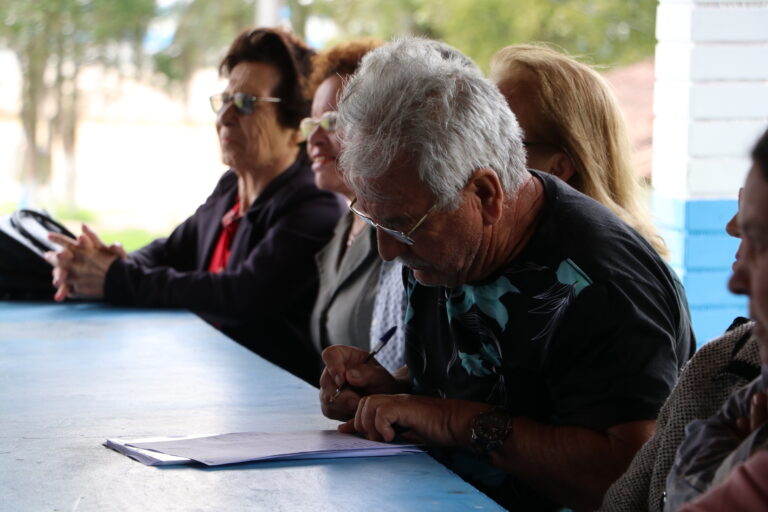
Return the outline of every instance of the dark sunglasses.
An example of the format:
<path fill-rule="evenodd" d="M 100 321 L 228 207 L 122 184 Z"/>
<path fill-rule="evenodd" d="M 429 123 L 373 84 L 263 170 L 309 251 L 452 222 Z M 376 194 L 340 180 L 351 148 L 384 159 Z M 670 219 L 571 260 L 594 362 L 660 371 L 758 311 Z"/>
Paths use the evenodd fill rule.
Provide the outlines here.
<path fill-rule="evenodd" d="M 231 102 L 239 113 L 245 115 L 251 115 L 255 110 L 255 106 L 257 102 L 279 103 L 282 99 L 274 97 L 260 97 L 251 95 L 246 93 L 239 92 L 233 94 L 225 93 L 215 94 L 210 96 L 209 100 L 214 113 L 219 114 L 223 108 Z"/>

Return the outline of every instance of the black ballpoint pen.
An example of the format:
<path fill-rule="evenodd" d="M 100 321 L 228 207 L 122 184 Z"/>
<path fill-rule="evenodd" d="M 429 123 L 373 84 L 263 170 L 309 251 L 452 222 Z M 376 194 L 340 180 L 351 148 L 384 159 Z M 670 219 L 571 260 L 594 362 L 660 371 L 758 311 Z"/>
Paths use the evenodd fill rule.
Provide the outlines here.
<path fill-rule="evenodd" d="M 379 339 L 379 341 L 375 347 L 371 350 L 366 358 L 363 362 L 363 364 L 369 363 L 374 358 L 376 354 L 382 350 L 395 333 L 397 326 L 395 325 L 386 331 Z M 332 404 L 342 391 L 346 384 L 346 382 L 337 388 L 328 402 Z"/>

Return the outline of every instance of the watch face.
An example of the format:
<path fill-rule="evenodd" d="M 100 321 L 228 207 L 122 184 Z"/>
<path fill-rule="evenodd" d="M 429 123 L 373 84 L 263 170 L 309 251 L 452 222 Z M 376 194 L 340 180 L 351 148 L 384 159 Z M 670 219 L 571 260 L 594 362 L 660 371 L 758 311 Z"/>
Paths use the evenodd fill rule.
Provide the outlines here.
<path fill-rule="evenodd" d="M 477 415 L 473 420 L 471 436 L 473 444 L 476 450 L 481 454 L 487 454 L 491 451 L 500 447 L 509 435 L 512 427 L 510 414 L 505 410 L 498 408 L 494 408 Z"/>
<path fill-rule="evenodd" d="M 503 441 L 508 435 L 510 428 L 510 417 L 506 412 L 498 409 L 492 409 L 480 414 L 476 419 L 475 428 L 476 436 L 487 441 Z"/>

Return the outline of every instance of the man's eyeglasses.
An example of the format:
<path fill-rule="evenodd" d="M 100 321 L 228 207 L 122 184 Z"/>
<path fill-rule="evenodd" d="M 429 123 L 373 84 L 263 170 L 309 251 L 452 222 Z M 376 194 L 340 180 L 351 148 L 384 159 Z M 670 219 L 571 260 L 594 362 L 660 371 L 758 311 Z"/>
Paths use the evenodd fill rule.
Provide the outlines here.
<path fill-rule="evenodd" d="M 251 115 L 255 110 L 255 106 L 257 102 L 279 103 L 282 99 L 274 97 L 260 97 L 241 92 L 232 94 L 226 93 L 215 94 L 210 96 L 209 100 L 214 113 L 218 114 L 225 106 L 231 102 L 239 113 L 245 115 Z"/>
<path fill-rule="evenodd" d="M 392 229 L 378 224 L 369 217 L 354 208 L 357 198 L 355 198 L 352 202 L 349 207 L 351 211 L 369 225 L 375 229 L 379 229 L 404 244 L 411 246 L 415 243 L 411 235 L 422 225 L 433 210 L 437 207 L 438 203 L 436 201 L 431 207 L 416 223 L 409 231 L 405 232 Z"/>
<path fill-rule="evenodd" d="M 327 132 L 334 132 L 336 129 L 338 116 L 337 112 L 329 111 L 322 114 L 322 116 L 318 119 L 308 117 L 303 119 L 300 124 L 300 130 L 304 137 L 308 137 L 318 126 Z"/>

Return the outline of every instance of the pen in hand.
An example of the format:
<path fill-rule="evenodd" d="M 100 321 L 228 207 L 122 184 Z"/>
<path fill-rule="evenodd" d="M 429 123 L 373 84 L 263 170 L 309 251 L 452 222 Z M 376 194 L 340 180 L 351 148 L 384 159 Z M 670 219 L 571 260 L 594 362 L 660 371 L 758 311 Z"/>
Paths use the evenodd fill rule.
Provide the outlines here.
<path fill-rule="evenodd" d="M 386 331 L 379 339 L 379 341 L 375 347 L 371 350 L 366 358 L 363 362 L 363 364 L 369 363 L 375 356 L 379 352 L 383 349 L 394 334 L 398 326 L 395 325 Z M 346 382 L 337 388 L 329 400 L 328 403 L 332 404 L 346 386 Z"/>

